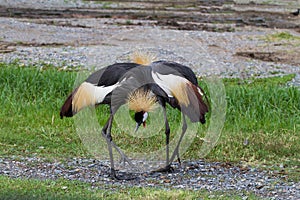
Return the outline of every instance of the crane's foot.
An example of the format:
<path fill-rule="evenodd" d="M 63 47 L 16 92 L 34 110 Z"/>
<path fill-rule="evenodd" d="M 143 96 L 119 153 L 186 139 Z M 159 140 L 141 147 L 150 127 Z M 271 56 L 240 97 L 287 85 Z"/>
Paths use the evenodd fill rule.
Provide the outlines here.
<path fill-rule="evenodd" d="M 178 155 L 177 160 L 179 167 L 181 167 L 181 161 L 179 156 Z"/>
<path fill-rule="evenodd" d="M 154 172 L 152 173 L 158 172 L 173 173 L 175 171 L 173 167 L 172 168 L 171 164 L 168 165 L 162 168 L 160 168 L 156 170 L 151 171 Z"/>
<path fill-rule="evenodd" d="M 175 159 L 175 156 L 177 156 L 177 161 L 179 165 L 180 168 L 181 166 L 181 160 L 180 159 L 178 147 L 176 147 L 171 158 L 171 160 Z"/>
<path fill-rule="evenodd" d="M 119 153 L 121 157 L 119 161 L 119 163 L 123 163 L 123 167 L 124 166 L 126 165 L 126 161 L 128 163 L 130 167 L 134 167 L 134 166 L 130 159 L 121 151 Z"/>
<path fill-rule="evenodd" d="M 177 161 L 180 168 L 181 166 L 181 160 L 179 156 L 179 152 L 177 150 L 176 154 L 177 156 Z"/>
<path fill-rule="evenodd" d="M 118 175 L 117 177 L 116 171 L 115 169 L 111 169 L 111 171 L 110 175 L 113 180 L 127 180 L 127 181 L 136 179 L 136 177 L 131 174 L 127 174 L 125 173 L 121 175 Z"/>
<path fill-rule="evenodd" d="M 123 163 L 123 166 L 125 166 L 126 162 L 128 163 L 130 167 L 134 167 L 133 163 L 131 161 L 119 147 L 112 141 L 111 142 L 112 146 L 115 148 L 120 155 L 121 158 L 120 159 L 119 163 Z"/>

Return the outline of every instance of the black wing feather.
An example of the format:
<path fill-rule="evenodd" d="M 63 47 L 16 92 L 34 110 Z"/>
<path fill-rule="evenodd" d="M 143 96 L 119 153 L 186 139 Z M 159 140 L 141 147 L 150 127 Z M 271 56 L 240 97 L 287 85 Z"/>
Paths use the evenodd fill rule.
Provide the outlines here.
<path fill-rule="evenodd" d="M 192 70 L 188 67 L 184 65 L 178 63 L 166 61 L 157 61 L 150 64 L 154 72 L 157 72 L 164 75 L 172 74 L 180 76 L 185 78 L 195 85 L 198 85 L 197 77 L 196 76 Z"/>
<path fill-rule="evenodd" d="M 115 63 L 115 64 L 108 66 L 97 71 L 90 75 L 86 80 L 86 82 L 88 82 L 98 86 L 108 86 L 113 85 L 119 81 L 121 77 L 123 77 L 125 73 L 134 68 L 138 66 L 139 66 L 139 64 L 133 63 Z"/>

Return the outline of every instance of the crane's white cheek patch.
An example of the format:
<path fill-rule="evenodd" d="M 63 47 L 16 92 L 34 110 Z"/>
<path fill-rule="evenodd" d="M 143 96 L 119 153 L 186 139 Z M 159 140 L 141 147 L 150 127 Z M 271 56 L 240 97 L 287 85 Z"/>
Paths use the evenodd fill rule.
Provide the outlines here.
<path fill-rule="evenodd" d="M 145 122 L 148 117 L 148 113 L 146 111 L 143 115 L 143 119 L 142 122 Z"/>

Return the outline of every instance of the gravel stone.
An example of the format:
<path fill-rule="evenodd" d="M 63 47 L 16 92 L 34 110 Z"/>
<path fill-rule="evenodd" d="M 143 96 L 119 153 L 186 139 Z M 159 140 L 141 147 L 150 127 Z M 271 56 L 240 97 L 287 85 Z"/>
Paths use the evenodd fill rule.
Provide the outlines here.
<path fill-rule="evenodd" d="M 235 165 L 226 163 L 216 162 L 205 162 L 204 160 L 196 161 L 187 161 L 182 163 L 182 167 L 178 167 L 178 163 L 173 163 L 175 173 L 136 173 L 128 174 L 136 178 L 129 181 L 120 180 L 122 181 L 113 180 L 109 176 L 110 169 L 107 161 L 103 161 L 85 158 L 74 158 L 62 162 L 68 164 L 65 165 L 57 161 L 49 162 L 42 158 L 22 157 L 18 158 L 19 159 L 6 157 L 0 159 L 0 174 L 15 178 L 19 178 L 50 179 L 54 180 L 59 178 L 63 178 L 69 180 L 77 180 L 89 183 L 95 188 L 103 188 L 109 185 L 123 187 L 130 187 L 134 186 L 143 187 L 174 188 L 198 190 L 202 189 L 206 189 L 210 191 L 235 191 L 243 198 L 247 199 L 248 197 L 244 195 L 244 192 L 250 191 L 263 198 L 280 199 L 300 199 L 300 182 L 286 181 L 284 175 L 254 168 L 240 164 Z M 126 174 L 126 172 L 117 172 L 120 174 Z M 188 168 L 188 166 L 196 166 L 193 168 Z M 132 161 L 135 163 L 141 162 L 139 161 Z"/>
<path fill-rule="evenodd" d="M 170 60 L 188 65 L 200 76 L 234 77 L 238 77 L 243 79 L 253 77 L 257 78 L 283 75 L 292 73 L 296 75 L 295 79 L 290 82 L 290 85 L 300 86 L 300 66 L 291 64 L 276 62 L 270 62 L 238 56 L 235 55 L 241 47 L 246 47 L 251 51 L 259 46 L 266 45 L 261 39 L 264 35 L 273 34 L 275 30 L 265 29 L 243 30 L 235 32 L 225 32 L 221 33 L 215 32 L 199 31 L 169 30 L 149 25 L 139 26 L 118 26 L 114 25 L 104 26 L 108 19 L 59 19 L 70 23 L 89 24 L 90 28 L 67 27 L 63 26 L 45 25 L 34 19 L 0 18 L 0 34 L 1 42 L 5 42 L 14 45 L 15 50 L 7 53 L 0 53 L 0 61 L 10 63 L 17 60 L 22 65 L 32 65 L 43 68 L 48 65 L 52 65 L 61 69 L 70 69 L 81 67 L 91 70 L 103 67 L 116 62 L 128 62 L 130 54 L 137 49 L 143 49 L 156 55 L 158 59 Z"/>

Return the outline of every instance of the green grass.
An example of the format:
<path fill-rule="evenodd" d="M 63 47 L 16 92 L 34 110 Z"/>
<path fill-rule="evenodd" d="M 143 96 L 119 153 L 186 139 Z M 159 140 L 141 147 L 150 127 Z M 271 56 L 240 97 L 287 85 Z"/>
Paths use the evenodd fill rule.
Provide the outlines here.
<path fill-rule="evenodd" d="M 300 106 L 299 102 L 300 96 L 299 88 L 287 87 L 286 82 L 292 79 L 293 75 L 263 79 L 240 80 L 236 79 L 223 79 L 226 90 L 227 112 L 224 128 L 218 144 L 205 159 L 212 161 L 223 161 L 238 162 L 243 161 L 258 166 L 274 169 L 283 164 L 286 168 L 289 178 L 297 180 L 299 173 L 300 158 L 298 152 L 300 148 L 299 138 L 300 126 Z M 1 105 L 0 118 L 0 157 L 13 155 L 22 156 L 37 156 L 52 159 L 59 159 L 64 160 L 70 157 L 87 157 L 92 156 L 85 148 L 75 130 L 74 119 L 70 118 L 60 120 L 59 115 L 59 110 L 65 99 L 73 87 L 78 72 L 72 71 L 60 71 L 51 67 L 40 69 L 33 67 L 20 67 L 18 63 L 6 64 L 0 63 L 0 101 Z M 105 198 L 112 199 L 127 198 L 128 193 L 134 199 L 144 198 L 149 199 L 184 199 L 209 198 L 210 193 L 203 191 L 196 192 L 185 190 L 166 190 L 150 188 L 146 189 L 140 188 L 117 188 L 117 190 L 93 189 L 90 184 L 64 180 L 46 181 L 15 179 L 0 176 L 0 193 L 2 199 L 41 199 L 45 198 L 50 199 L 98 199 Z M 164 143 L 165 137 L 162 130 L 158 137 L 151 137 L 146 140 L 137 138 L 133 140 L 118 128 L 113 128 L 113 136 L 118 144 L 125 148 L 136 148 L 137 151 L 146 147 L 150 150 L 158 148 Z M 199 145 L 203 142 L 200 137 L 196 137 L 189 149 L 183 156 L 182 160 L 193 159 L 199 159 L 198 153 Z M 176 122 L 180 121 L 180 112 L 168 108 L 168 115 L 173 129 L 179 126 Z M 97 110 L 99 124 L 103 125 L 108 117 L 108 106 L 100 106 Z M 210 122 L 205 125 L 199 125 L 199 136 L 203 136 Z M 212 193 L 218 196 L 223 195 L 224 199 L 239 198 L 234 194 L 226 194 Z M 201 82 L 202 86 L 207 90 L 205 83 Z"/>
<path fill-rule="evenodd" d="M 291 87 L 286 87 L 286 82 L 293 77 L 290 75 L 288 76 L 264 79 L 256 79 L 251 83 L 246 83 L 239 85 L 239 81 L 231 80 L 225 81 L 227 96 L 227 112 L 224 132 L 220 138 L 220 142 L 215 151 L 219 151 L 216 156 L 213 152 L 209 157 L 224 160 L 243 160 L 251 162 L 259 161 L 273 163 L 280 162 L 299 165 L 299 156 L 297 152 L 299 148 L 300 114 L 300 103 L 299 105 L 300 94 L 299 89 Z M 248 144 L 243 144 L 245 140 L 248 140 Z"/>
<path fill-rule="evenodd" d="M 10 65 L 0 64 L 0 85 L 2 89 L 0 95 L 0 102 L 2 106 L 0 114 L 0 150 L 2 156 L 11 154 L 26 155 L 37 155 L 45 157 L 58 157 L 89 156 L 76 133 L 72 117 L 63 120 L 59 119 L 59 110 L 65 99 L 73 87 L 77 72 L 58 71 L 53 68 L 38 70 L 32 67 L 22 68 L 15 63 Z M 300 95 L 299 89 L 291 87 L 286 87 L 286 82 L 292 79 L 292 75 L 265 79 L 254 79 L 249 82 L 235 79 L 224 79 L 227 96 L 227 112 L 225 126 L 219 144 L 207 158 L 226 161 L 256 161 L 299 162 L 297 151 L 300 146 L 297 141 L 299 141 L 300 107 L 299 103 Z M 100 124 L 104 124 L 108 115 L 108 106 L 100 106 L 97 111 Z M 197 137 L 184 159 L 197 159 L 195 152 L 200 141 Z M 180 113 L 169 108 L 168 113 L 171 123 L 180 120 Z M 122 136 L 122 130 L 116 129 L 114 137 L 122 143 L 122 139 L 129 140 Z M 159 147 L 160 142 L 147 141 L 151 148 Z M 144 140 L 136 139 L 134 143 L 144 149 Z M 208 125 L 200 126 L 199 130 L 204 132 Z M 163 131 L 160 138 L 163 144 L 164 138 Z M 243 145 L 244 140 L 248 140 L 248 145 Z M 128 141 L 127 148 L 132 144 Z"/>
<path fill-rule="evenodd" d="M 233 191 L 229 192 L 216 192 L 212 193 L 206 190 L 194 191 L 190 190 L 170 189 L 149 188 L 131 187 L 108 186 L 94 184 L 94 185 L 77 181 L 68 181 L 63 179 L 55 180 L 14 179 L 3 176 L 0 176 L 0 199 L 5 199 L 9 200 L 18 199 L 28 200 L 37 199 L 41 200 L 45 199 L 49 200 L 60 199 L 125 199 L 143 199 L 147 200 L 162 199 L 177 200 L 208 199 L 242 199 L 239 194 L 242 194 L 241 190 L 239 193 Z M 243 192 L 243 194 L 248 196 L 248 199 L 257 199 L 254 194 L 247 192 Z"/>
<path fill-rule="evenodd" d="M 79 156 L 89 156 L 76 133 L 72 117 L 61 120 L 59 116 L 59 110 L 65 99 L 73 87 L 77 72 L 59 71 L 51 67 L 41 70 L 31 67 L 20 67 L 16 64 L 0 64 L 0 88 L 2 88 L 0 95 L 0 102 L 2 106 L 0 114 L 0 155 L 4 156 L 13 154 L 26 156 L 37 155 L 44 157 L 61 158 Z M 299 102 L 300 96 L 299 88 L 286 87 L 286 82 L 292 79 L 293 75 L 264 79 L 255 79 L 242 82 L 237 79 L 224 79 L 227 96 L 227 112 L 225 125 L 218 145 L 207 158 L 212 160 L 233 161 L 240 161 L 283 162 L 299 164 L 299 157 L 297 153 L 300 146 L 299 142 L 300 106 Z M 115 129 L 114 138 L 123 147 L 129 148 L 133 146 L 143 148 L 146 144 L 150 148 L 157 148 L 164 143 L 163 129 L 160 138 L 151 137 L 146 141 L 140 138 L 129 141 L 131 136 L 124 136 L 123 130 Z M 184 159 L 197 159 L 197 149 L 201 140 L 197 137 L 188 152 L 184 155 Z M 100 106 L 97 111 L 100 124 L 104 124 L 108 115 L 108 106 Z M 177 126 L 175 122 L 180 120 L 180 112 L 169 108 L 168 113 L 173 129 Z M 209 120 L 206 126 L 199 126 L 199 132 L 203 134 L 208 126 Z M 245 140 L 249 141 L 247 145 L 243 144 Z"/>
<path fill-rule="evenodd" d="M 62 157 L 75 155 L 79 157 L 83 152 L 78 136 L 74 134 L 74 128 L 71 120 L 59 120 L 59 108 L 62 104 L 66 95 L 72 87 L 76 76 L 75 72 L 59 72 L 53 69 L 38 70 L 34 68 L 26 68 L 15 67 L 16 63 L 9 66 L 0 63 L 0 86 L 1 90 L 0 97 L 1 106 L 0 119 L 0 155 L 19 154 L 27 155 L 38 154 L 42 156 L 50 155 L 54 156 L 59 155 Z"/>
<path fill-rule="evenodd" d="M 265 40 L 268 42 L 275 42 L 287 40 L 290 41 L 300 41 L 300 37 L 298 36 L 292 35 L 291 33 L 287 32 L 280 32 L 276 33 L 268 35 L 265 36 L 264 39 Z"/>
<path fill-rule="evenodd" d="M 32 67 L 22 68 L 15 63 L 10 65 L 0 64 L 0 85 L 2 89 L 0 99 L 2 107 L 0 114 L 0 143 L 1 155 L 17 154 L 22 155 L 31 155 L 35 154 L 48 157 L 56 157 L 89 156 L 75 131 L 73 119 L 59 119 L 59 110 L 64 100 L 73 87 L 77 72 L 59 71 L 50 67 L 40 70 Z M 246 160 L 244 161 L 289 162 L 299 164 L 299 157 L 297 153 L 299 137 L 300 121 L 299 113 L 300 107 L 299 102 L 300 96 L 298 88 L 286 87 L 285 83 L 294 75 L 264 79 L 255 79 L 242 82 L 237 79 L 224 79 L 227 96 L 227 112 L 225 126 L 218 145 L 207 158 L 228 161 Z M 123 142 L 131 138 L 123 137 L 122 130 L 117 129 L 114 137 L 122 145 L 127 147 L 138 146 L 143 149 L 145 144 L 152 148 L 157 148 L 164 142 L 164 134 L 159 138 L 152 137 L 145 143 L 141 138 L 130 142 Z M 196 151 L 200 140 L 196 139 L 184 159 L 197 159 Z M 101 105 L 97 111 L 100 124 L 104 124 L 107 118 L 108 108 Z M 180 113 L 169 108 L 168 114 L 171 121 L 175 122 L 180 119 Z M 245 140 L 249 141 L 247 145 L 243 145 Z M 205 131 L 206 126 L 199 131 Z"/>

